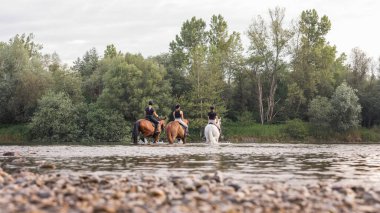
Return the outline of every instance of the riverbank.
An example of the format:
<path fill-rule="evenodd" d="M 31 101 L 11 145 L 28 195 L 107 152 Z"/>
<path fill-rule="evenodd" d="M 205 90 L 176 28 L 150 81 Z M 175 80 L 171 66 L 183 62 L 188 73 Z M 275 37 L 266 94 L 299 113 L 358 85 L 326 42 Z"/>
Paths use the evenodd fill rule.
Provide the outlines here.
<path fill-rule="evenodd" d="M 282 124 L 262 125 L 257 123 L 237 122 L 223 123 L 223 134 L 228 141 L 235 142 L 256 142 L 260 143 L 265 142 L 294 143 L 292 142 L 299 143 L 380 143 L 380 128 L 374 128 L 370 129 L 366 128 L 361 128 L 343 133 L 335 132 L 330 129 L 326 129 L 316 128 L 306 122 L 291 122 Z"/>
<path fill-rule="evenodd" d="M 12 125 L 0 125 L 0 144 L 11 144 L 13 143 L 20 144 L 27 141 L 27 135 L 29 130 L 27 124 L 16 124 Z"/>
<path fill-rule="evenodd" d="M 261 143 L 265 142 L 286 143 L 365 143 L 376 143 L 380 142 L 380 128 L 374 128 L 370 129 L 366 128 L 359 128 L 359 129 L 343 133 L 334 132 L 328 129 L 325 130 L 313 128 L 309 123 L 305 122 L 279 124 L 265 125 L 249 122 L 225 122 L 222 131 L 223 140 L 235 143 L 254 142 Z M 0 145 L 23 145 L 36 144 L 51 145 L 62 144 L 58 142 L 29 142 L 28 137 L 29 130 L 27 124 L 18 124 L 14 125 L 0 125 Z M 70 144 L 93 145 L 111 144 L 115 145 L 120 144 L 130 144 L 129 137 L 126 137 L 127 141 L 117 142 L 94 142 L 90 141 L 72 142 L 65 142 L 64 144 L 70 145 Z M 198 136 L 201 131 L 193 128 L 190 132 L 191 134 L 189 142 L 202 141 L 202 137 Z M 162 139 L 165 139 L 165 134 Z"/>
<path fill-rule="evenodd" d="M 138 176 L 79 174 L 55 173 L 41 175 L 29 172 L 23 172 L 10 175 L 0 169 L 0 208 L 8 212 L 155 212 L 245 212 L 380 212 L 380 188 L 368 188 L 357 185 L 332 185 L 321 183 L 310 185 L 293 186 L 282 182 L 270 182 L 263 184 L 246 184 L 237 182 L 230 178 L 224 178 L 222 173 L 181 176 L 171 176 L 164 178 L 159 178 L 155 176 Z"/>

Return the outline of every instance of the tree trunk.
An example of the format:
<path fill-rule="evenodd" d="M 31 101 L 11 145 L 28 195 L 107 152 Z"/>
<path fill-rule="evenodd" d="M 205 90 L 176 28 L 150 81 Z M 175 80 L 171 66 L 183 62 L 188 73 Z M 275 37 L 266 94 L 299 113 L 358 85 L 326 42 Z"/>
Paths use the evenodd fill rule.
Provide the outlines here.
<path fill-rule="evenodd" d="M 262 85 L 260 75 L 258 75 L 258 79 L 257 83 L 258 89 L 258 99 L 259 105 L 260 117 L 261 123 L 263 126 L 264 122 L 264 111 L 263 107 L 262 94 Z"/>
<path fill-rule="evenodd" d="M 277 84 L 274 73 L 273 75 L 272 73 L 271 85 L 269 93 L 268 102 L 268 110 L 267 108 L 266 118 L 268 122 L 272 122 L 273 119 L 275 115 L 274 109 L 275 105 L 275 95 L 277 87 Z"/>

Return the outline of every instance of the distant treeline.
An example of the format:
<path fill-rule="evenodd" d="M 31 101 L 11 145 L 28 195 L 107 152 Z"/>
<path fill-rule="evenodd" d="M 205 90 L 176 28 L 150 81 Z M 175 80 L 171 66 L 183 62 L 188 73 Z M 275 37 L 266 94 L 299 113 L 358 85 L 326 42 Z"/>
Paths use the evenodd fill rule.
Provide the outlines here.
<path fill-rule="evenodd" d="M 218 113 L 229 121 L 249 121 L 264 124 L 281 123 L 296 119 L 307 121 L 318 129 L 326 129 L 340 132 L 354 129 L 361 125 L 365 127 L 372 127 L 380 124 L 380 81 L 378 77 L 380 66 L 362 50 L 354 48 L 347 58 L 346 54 L 337 55 L 336 47 L 325 39 L 331 28 L 331 22 L 327 16 L 320 17 L 315 10 L 304 10 L 295 21 L 285 22 L 285 10 L 281 8 L 269 9 L 267 14 L 255 17 L 243 35 L 238 32 L 229 32 L 226 20 L 220 15 L 214 15 L 208 24 L 204 20 L 194 17 L 184 22 L 180 31 L 169 45 L 169 52 L 147 58 L 140 55 L 120 52 L 113 44 L 108 45 L 102 55 L 93 48 L 76 60 L 72 67 L 62 64 L 57 54 L 45 55 L 41 53 L 42 45 L 33 42 L 33 35 L 17 35 L 6 42 L 0 42 L 0 124 L 10 124 L 29 123 L 30 137 L 37 140 L 62 141 L 92 140 L 99 141 L 119 141 L 128 136 L 131 123 L 144 116 L 143 111 L 149 100 L 155 100 L 158 115 L 169 116 L 175 104 L 180 103 L 186 117 L 191 119 L 190 127 L 200 127 L 204 125 L 209 105 L 215 105 Z M 240 36 L 248 36 L 250 43 L 249 47 L 243 47 Z"/>

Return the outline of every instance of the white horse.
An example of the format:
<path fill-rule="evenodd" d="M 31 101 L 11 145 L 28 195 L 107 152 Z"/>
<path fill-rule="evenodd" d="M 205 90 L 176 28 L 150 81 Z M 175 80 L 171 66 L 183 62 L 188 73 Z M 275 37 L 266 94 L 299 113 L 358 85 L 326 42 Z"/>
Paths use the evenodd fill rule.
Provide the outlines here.
<path fill-rule="evenodd" d="M 213 144 L 218 144 L 220 135 L 221 135 L 221 130 L 219 130 L 217 126 L 213 124 L 207 124 L 204 131 L 204 134 L 206 138 L 206 143 Z M 215 121 L 218 126 L 221 127 L 221 118 L 220 118 Z"/>

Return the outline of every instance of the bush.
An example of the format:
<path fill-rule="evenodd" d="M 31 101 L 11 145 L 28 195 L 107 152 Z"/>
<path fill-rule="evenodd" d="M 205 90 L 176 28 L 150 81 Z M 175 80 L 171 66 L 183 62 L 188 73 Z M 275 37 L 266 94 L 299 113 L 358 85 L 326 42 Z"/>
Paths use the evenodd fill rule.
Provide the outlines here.
<path fill-rule="evenodd" d="M 314 125 L 317 128 L 321 128 L 319 127 L 325 128 L 329 127 L 331 120 L 332 106 L 328 98 L 324 97 L 317 96 L 317 97 L 313 99 L 310 103 L 308 108 L 308 112 L 310 123 Z"/>
<path fill-rule="evenodd" d="M 101 107 L 91 104 L 89 108 L 86 118 L 87 119 L 86 132 L 90 140 L 99 141 L 112 141 L 110 142 L 122 141 L 125 136 L 130 132 L 130 128 L 127 126 L 122 114 L 118 112 L 100 108 Z"/>
<path fill-rule="evenodd" d="M 361 107 L 359 103 L 359 99 L 355 93 L 355 90 L 345 84 L 347 83 L 342 83 L 336 90 L 331 100 L 332 110 L 332 117 L 331 126 L 335 128 L 338 131 L 346 131 L 350 129 L 356 128 L 359 126 L 360 120 Z"/>
<path fill-rule="evenodd" d="M 38 104 L 38 108 L 32 119 L 30 126 L 30 132 L 31 138 L 35 140 L 50 141 L 65 141 L 65 142 L 78 140 L 82 130 L 78 124 L 79 118 L 78 111 L 76 107 L 72 102 L 68 96 L 63 93 L 56 93 L 50 92 L 41 98 Z"/>
<path fill-rule="evenodd" d="M 307 124 L 302 121 L 299 119 L 295 119 L 287 122 L 285 127 L 284 130 L 287 135 L 295 139 L 305 139 L 309 134 L 308 128 Z"/>
<path fill-rule="evenodd" d="M 245 123 L 247 124 L 256 122 L 255 121 L 255 120 L 252 112 L 246 111 L 242 112 L 238 117 L 239 118 L 237 118 L 240 123 Z"/>

